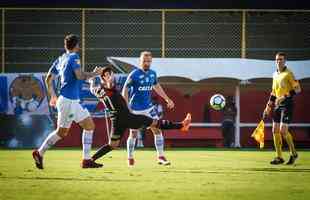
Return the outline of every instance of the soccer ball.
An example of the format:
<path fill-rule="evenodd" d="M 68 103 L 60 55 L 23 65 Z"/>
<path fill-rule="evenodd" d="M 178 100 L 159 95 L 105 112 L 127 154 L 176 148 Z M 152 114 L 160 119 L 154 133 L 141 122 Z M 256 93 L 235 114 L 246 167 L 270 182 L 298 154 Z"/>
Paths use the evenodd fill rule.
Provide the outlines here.
<path fill-rule="evenodd" d="M 213 95 L 210 99 L 210 104 L 212 108 L 216 110 L 220 110 L 224 108 L 225 106 L 225 102 L 226 104 L 224 96 L 220 94 L 217 94 Z"/>

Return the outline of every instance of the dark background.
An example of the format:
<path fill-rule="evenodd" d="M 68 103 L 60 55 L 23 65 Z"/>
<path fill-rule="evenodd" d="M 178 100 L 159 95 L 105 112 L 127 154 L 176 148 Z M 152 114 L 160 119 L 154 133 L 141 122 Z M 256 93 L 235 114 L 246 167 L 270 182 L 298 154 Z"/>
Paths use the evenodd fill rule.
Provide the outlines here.
<path fill-rule="evenodd" d="M 133 0 L 129 1 L 119 0 L 91 0 L 85 1 L 65 0 L 67 1 L 61 0 L 46 1 L 40 0 L 29 0 L 25 1 L 19 0 L 21 1 L 1 1 L 0 5 L 8 7 L 35 7 L 33 6 L 42 7 L 89 7 L 97 8 L 95 7 L 116 8 L 148 8 L 152 9 L 157 8 L 165 8 L 169 9 L 173 8 L 184 9 L 230 9 L 234 8 L 251 9 L 310 9 L 309 1 L 293 0 L 289 1 L 271 0 L 209 0 L 194 0 L 190 1 L 178 0 L 155 1 L 149 0 Z"/>

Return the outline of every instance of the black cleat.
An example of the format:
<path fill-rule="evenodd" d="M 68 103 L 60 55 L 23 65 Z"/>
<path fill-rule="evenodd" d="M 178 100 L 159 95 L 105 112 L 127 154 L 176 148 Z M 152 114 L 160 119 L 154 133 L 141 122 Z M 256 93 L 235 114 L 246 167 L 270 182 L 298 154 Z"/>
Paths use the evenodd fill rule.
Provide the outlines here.
<path fill-rule="evenodd" d="M 97 163 L 94 161 L 90 159 L 83 159 L 81 163 L 81 167 L 84 168 L 99 168 L 103 167 L 103 164 Z"/>
<path fill-rule="evenodd" d="M 297 159 L 298 158 L 298 154 L 296 153 L 292 155 L 290 155 L 289 161 L 285 164 L 288 165 L 293 165 Z"/>
<path fill-rule="evenodd" d="M 37 150 L 34 150 L 32 153 L 33 158 L 35 162 L 35 164 L 38 169 L 43 169 L 43 158 L 39 153 Z"/>
<path fill-rule="evenodd" d="M 275 159 L 271 161 L 270 164 L 275 165 L 283 164 L 285 162 L 283 158 L 277 157 L 275 158 L 273 158 Z"/>

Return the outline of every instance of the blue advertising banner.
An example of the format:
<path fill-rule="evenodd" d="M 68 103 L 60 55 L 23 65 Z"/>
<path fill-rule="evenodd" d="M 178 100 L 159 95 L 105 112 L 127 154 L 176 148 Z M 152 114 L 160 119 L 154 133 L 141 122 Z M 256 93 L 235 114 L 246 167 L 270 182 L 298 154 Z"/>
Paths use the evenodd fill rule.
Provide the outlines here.
<path fill-rule="evenodd" d="M 49 100 L 44 82 L 45 74 L 41 73 L 28 74 L 4 74 L 0 76 L 0 146 L 11 148 L 33 148 L 41 144 L 48 134 L 55 129 L 54 125 L 55 125 L 57 114 L 57 110 L 49 106 L 48 102 Z M 99 106 L 99 102 L 97 98 L 90 93 L 89 84 L 87 81 L 82 81 L 80 97 L 82 106 L 88 109 L 92 116 L 93 117 L 105 117 L 106 111 L 103 106 Z M 125 82 L 127 75 L 123 74 L 117 74 L 115 78 L 117 90 L 121 90 Z M 54 84 L 56 91 L 59 90 L 59 82 L 56 80 Z M 101 81 L 98 77 L 96 81 Z"/>
<path fill-rule="evenodd" d="M 8 105 L 8 101 L 7 84 L 7 77 L 3 76 L 0 76 L 0 113 L 3 113 L 7 111 Z"/>

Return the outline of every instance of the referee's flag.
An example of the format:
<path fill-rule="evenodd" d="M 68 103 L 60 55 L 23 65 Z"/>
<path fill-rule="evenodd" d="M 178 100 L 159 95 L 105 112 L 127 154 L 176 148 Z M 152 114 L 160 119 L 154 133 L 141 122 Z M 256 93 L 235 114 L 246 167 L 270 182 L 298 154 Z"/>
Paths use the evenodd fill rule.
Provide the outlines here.
<path fill-rule="evenodd" d="M 264 147 L 264 127 L 265 125 L 263 120 L 261 120 L 257 127 L 254 131 L 251 136 L 252 137 L 259 143 L 261 149 L 262 148 Z"/>

